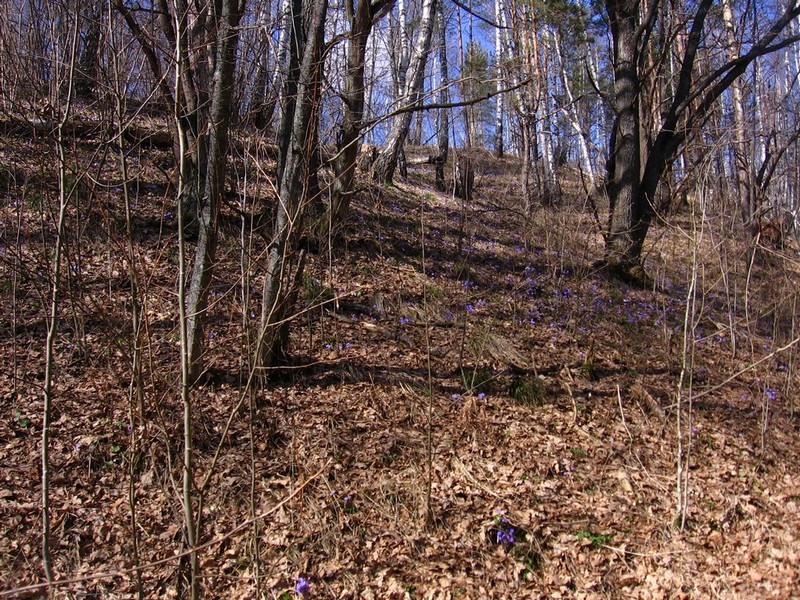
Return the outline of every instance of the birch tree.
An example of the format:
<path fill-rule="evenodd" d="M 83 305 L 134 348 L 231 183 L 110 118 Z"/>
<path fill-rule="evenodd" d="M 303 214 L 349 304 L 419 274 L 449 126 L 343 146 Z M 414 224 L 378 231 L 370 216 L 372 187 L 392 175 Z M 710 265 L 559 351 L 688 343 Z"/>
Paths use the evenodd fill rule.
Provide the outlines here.
<path fill-rule="evenodd" d="M 496 158 L 503 158 L 505 149 L 504 144 L 504 97 L 501 92 L 504 84 L 503 70 L 504 40 L 503 40 L 505 32 L 500 24 L 503 23 L 505 9 L 504 8 L 503 0 L 495 0 L 495 21 L 498 26 L 495 30 L 495 65 L 496 89 L 497 93 L 495 111 L 495 133 L 494 150 Z"/>
<path fill-rule="evenodd" d="M 427 58 L 430 51 L 432 34 L 437 0 L 423 0 L 418 32 L 405 80 L 405 85 L 397 106 L 404 108 L 411 108 L 418 100 L 418 95 L 422 88 Z M 408 134 L 413 114 L 412 110 L 406 110 L 394 118 L 390 132 L 384 147 L 378 156 L 373 166 L 373 178 L 377 181 L 391 184 L 397 165 L 398 158 Z"/>

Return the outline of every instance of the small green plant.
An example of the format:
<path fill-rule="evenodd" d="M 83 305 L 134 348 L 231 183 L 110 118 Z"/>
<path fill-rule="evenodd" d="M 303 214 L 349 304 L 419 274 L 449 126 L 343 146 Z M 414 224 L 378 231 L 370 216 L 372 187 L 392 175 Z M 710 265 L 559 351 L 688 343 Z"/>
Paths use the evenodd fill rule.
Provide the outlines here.
<path fill-rule="evenodd" d="M 472 272 L 468 264 L 464 262 L 459 261 L 454 264 L 454 273 L 457 280 L 462 281 L 470 281 L 472 278 Z"/>
<path fill-rule="evenodd" d="M 589 379 L 593 381 L 598 379 L 596 369 L 592 355 L 587 355 L 583 362 L 579 368 L 579 372 L 585 376 Z"/>
<path fill-rule="evenodd" d="M 440 287 L 433 285 L 427 285 L 426 288 L 426 293 L 429 298 L 440 301 L 444 299 L 445 295 L 444 291 Z"/>
<path fill-rule="evenodd" d="M 24 198 L 26 207 L 33 210 L 39 210 L 45 205 L 44 198 L 41 194 L 36 193 L 32 193 Z"/>
<path fill-rule="evenodd" d="M 576 537 L 589 540 L 593 549 L 598 549 L 610 543 L 613 538 L 613 534 L 601 534 L 593 532 L 590 530 L 580 530 L 575 533 Z"/>
<path fill-rule="evenodd" d="M 357 272 L 367 275 L 371 275 L 376 273 L 376 269 L 373 265 L 366 263 L 360 263 L 356 268 Z"/>
<path fill-rule="evenodd" d="M 358 510 L 353 498 L 351 495 L 344 495 L 340 500 L 341 505 L 343 510 L 345 514 L 352 514 L 357 512 Z"/>
<path fill-rule="evenodd" d="M 539 570 L 541 566 L 541 557 L 532 544 L 525 544 L 514 547 L 512 554 L 516 560 L 522 563 L 524 567 L 519 573 L 519 577 L 520 581 L 527 581 L 531 580 L 535 572 Z"/>
<path fill-rule="evenodd" d="M 25 415 L 22 412 L 19 408 L 14 408 L 14 414 L 13 418 L 16 425 L 23 428 L 28 428 L 31 424 L 30 419 Z"/>
<path fill-rule="evenodd" d="M 574 447 L 569 450 L 574 458 L 583 458 L 587 457 L 587 452 L 583 449 L 579 447 Z"/>
<path fill-rule="evenodd" d="M 544 400 L 545 394 L 544 384 L 538 377 L 531 375 L 522 375 L 514 378 L 511 383 L 509 389 L 509 395 L 518 402 L 525 405 L 538 406 L 542 404 Z"/>
<path fill-rule="evenodd" d="M 488 366 L 480 366 L 471 370 L 462 368 L 461 373 L 461 382 L 466 390 L 471 391 L 488 387 L 488 385 L 494 378 L 494 373 L 492 368 Z"/>

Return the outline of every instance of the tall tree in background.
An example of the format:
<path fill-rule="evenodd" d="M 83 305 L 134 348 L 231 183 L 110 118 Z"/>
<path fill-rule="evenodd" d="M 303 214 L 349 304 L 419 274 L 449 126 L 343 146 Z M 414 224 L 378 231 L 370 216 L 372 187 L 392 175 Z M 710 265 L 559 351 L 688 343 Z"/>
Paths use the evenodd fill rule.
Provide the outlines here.
<path fill-rule="evenodd" d="M 91 99 L 99 83 L 99 67 L 102 36 L 104 29 L 105 3 L 100 0 L 91 0 L 85 10 L 84 31 L 82 31 L 78 62 L 78 68 L 75 74 L 75 90 L 76 98 L 83 100 Z"/>
<path fill-rule="evenodd" d="M 337 149 L 334 165 L 335 179 L 333 184 L 330 217 L 330 225 L 333 230 L 343 221 L 348 212 L 356 164 L 362 133 L 365 97 L 365 64 L 367 45 L 374 21 L 390 8 L 395 0 L 354 0 L 346 0 L 345 7 L 346 15 L 350 28 L 347 52 L 347 73 L 342 93 L 343 113 L 342 120 L 337 139 Z"/>
<path fill-rule="evenodd" d="M 261 130 L 266 128 L 272 120 L 276 105 L 279 101 L 281 82 L 287 67 L 286 63 L 289 52 L 291 17 L 291 0 L 279 0 L 278 5 L 277 23 L 279 28 L 277 47 L 273 62 L 269 61 L 269 49 L 271 45 L 271 30 L 268 23 L 269 15 L 269 6 L 265 7 L 259 18 L 259 38 L 258 55 L 256 59 L 256 75 L 251 94 L 251 99 L 249 107 L 249 119 L 256 128 Z"/>
<path fill-rule="evenodd" d="M 391 130 L 383 149 L 379 154 L 373 166 L 373 178 L 384 183 L 391 183 L 397 166 L 398 158 L 407 137 L 413 113 L 411 109 L 417 102 L 424 78 L 426 62 L 431 46 L 431 41 L 437 0 L 423 0 L 418 33 L 405 79 L 405 84 L 397 106 L 405 111 L 394 117 Z"/>
<path fill-rule="evenodd" d="M 501 92 L 504 84 L 503 72 L 504 42 L 504 37 L 505 33 L 502 26 L 505 10 L 504 5 L 502 0 L 495 0 L 495 22 L 497 26 L 495 30 L 495 52 L 494 63 L 496 82 L 496 90 L 498 94 L 496 98 L 495 117 L 495 134 L 494 149 L 496 158 L 503 158 L 505 149 L 504 144 L 504 98 Z"/>
<path fill-rule="evenodd" d="M 444 10 L 444 3 L 440 1 L 437 6 L 437 38 L 439 81 L 438 79 L 437 101 L 441 104 L 448 102 L 449 96 L 448 88 L 449 84 L 446 26 Z M 444 172 L 444 167 L 448 158 L 450 141 L 449 136 L 449 110 L 442 108 L 437 111 L 436 120 L 437 154 L 433 159 L 435 166 L 435 181 L 437 189 L 443 192 L 446 188 Z"/>

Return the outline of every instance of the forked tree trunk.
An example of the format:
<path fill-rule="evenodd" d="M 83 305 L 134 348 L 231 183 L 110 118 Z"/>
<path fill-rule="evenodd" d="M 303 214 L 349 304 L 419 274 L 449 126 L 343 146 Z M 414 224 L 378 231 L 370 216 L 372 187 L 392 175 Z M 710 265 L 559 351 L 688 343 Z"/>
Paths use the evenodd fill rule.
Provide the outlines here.
<path fill-rule="evenodd" d="M 606 9 L 611 27 L 613 48 L 614 86 L 612 103 L 616 116 L 607 166 L 607 188 L 611 211 L 606 242 L 605 262 L 611 270 L 623 276 L 642 281 L 644 273 L 640 264 L 643 246 L 654 211 L 654 200 L 661 179 L 691 132 L 702 125 L 722 94 L 733 85 L 755 59 L 780 49 L 784 45 L 774 42 L 781 33 L 800 13 L 800 3 L 792 2 L 763 30 L 763 34 L 750 45 L 746 53 L 737 56 L 720 67 L 711 75 L 696 81 L 694 72 L 695 60 L 704 38 L 705 21 L 714 4 L 713 0 L 700 0 L 696 6 L 680 61 L 680 70 L 672 99 L 661 114 L 660 125 L 650 144 L 643 145 L 640 122 L 642 38 L 654 29 L 657 12 L 652 12 L 647 22 L 639 23 L 641 4 L 636 0 L 606 0 Z"/>
<path fill-rule="evenodd" d="M 346 2 L 347 16 L 350 23 L 350 36 L 347 51 L 347 71 L 343 94 L 343 117 L 337 140 L 337 151 L 334 163 L 335 178 L 332 190 L 331 208 L 329 218 L 322 225 L 320 233 L 328 233 L 327 226 L 335 231 L 344 220 L 349 211 L 350 199 L 362 133 L 362 120 L 364 115 L 365 97 L 365 61 L 367 44 L 373 23 L 380 13 L 391 6 L 392 0 L 381 0 L 375 3 L 368 0 L 356 0 L 355 7 L 352 0 Z"/>

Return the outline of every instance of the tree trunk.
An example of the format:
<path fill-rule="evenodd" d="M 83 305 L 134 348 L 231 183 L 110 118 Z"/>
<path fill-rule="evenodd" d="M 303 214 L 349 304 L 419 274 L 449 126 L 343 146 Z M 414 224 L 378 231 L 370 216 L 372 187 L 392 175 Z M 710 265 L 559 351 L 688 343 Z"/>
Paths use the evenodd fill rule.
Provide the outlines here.
<path fill-rule="evenodd" d="M 747 146 L 745 131 L 747 126 L 745 118 L 742 86 L 740 81 L 735 81 L 731 87 L 730 101 L 733 113 L 734 141 L 732 145 L 733 163 L 733 171 L 739 207 L 744 227 L 754 239 L 758 233 L 758 226 L 753 198 L 750 192 L 752 182 L 750 178 L 750 156 L 746 150 Z M 730 0 L 722 0 L 722 14 L 728 48 L 728 59 L 734 59 L 738 54 L 738 45 L 736 39 Z"/>
<path fill-rule="evenodd" d="M 94 0 L 90 5 L 87 11 L 86 17 L 88 21 L 86 30 L 79 53 L 78 68 L 75 78 L 75 96 L 81 100 L 88 100 L 93 97 L 98 83 L 98 73 L 100 53 L 100 46 L 103 28 L 104 6 L 101 2 Z"/>
<path fill-rule="evenodd" d="M 447 188 L 444 172 L 449 152 L 449 109 L 438 109 L 437 114 L 437 155 L 434 160 L 435 168 L 435 185 L 438 190 L 443 192 Z M 439 82 L 437 101 L 441 104 L 447 103 L 449 97 L 448 90 L 449 82 L 447 48 L 446 27 L 443 2 L 439 2 L 436 9 L 437 16 L 438 50 Z"/>
<path fill-rule="evenodd" d="M 495 117 L 495 137 L 494 150 L 495 156 L 499 159 L 503 158 L 504 154 L 504 133 L 503 129 L 504 117 L 504 105 L 503 94 L 500 93 L 504 86 L 503 77 L 502 61 L 503 53 L 503 30 L 498 27 L 495 32 L 495 63 L 496 89 L 498 93 L 496 98 Z M 504 8 L 502 0 L 495 0 L 495 19 L 497 24 L 503 23 L 503 16 Z"/>
<path fill-rule="evenodd" d="M 607 0 L 606 4 L 610 20 L 614 51 L 613 56 L 614 73 L 613 106 L 615 121 L 609 146 L 606 187 L 610 203 L 610 216 L 606 250 L 606 263 L 610 268 L 624 270 L 638 263 L 641 249 L 638 239 L 642 237 L 640 229 L 643 208 L 639 201 L 639 191 L 641 164 L 639 114 L 638 41 L 637 30 L 639 23 L 639 3 L 634 0 Z"/>
<path fill-rule="evenodd" d="M 256 350 L 256 366 L 262 369 L 273 366 L 285 356 L 289 321 L 302 277 L 305 254 L 296 252 L 296 243 L 302 229 L 303 213 L 309 200 L 309 178 L 314 162 L 313 154 L 318 150 L 313 145 L 316 136 L 321 100 L 319 96 L 322 66 L 321 59 L 324 42 L 324 31 L 328 5 L 327 0 L 308 0 L 311 6 L 303 6 L 296 0 L 294 6 L 294 22 L 296 28 L 305 9 L 312 10 L 309 31 L 302 46 L 292 45 L 292 52 L 302 52 L 296 87 L 296 99 L 290 128 L 284 136 L 288 141 L 283 166 L 280 173 L 279 194 L 273 237 L 269 252 L 262 301 L 261 327 Z"/>
<path fill-rule="evenodd" d="M 403 108 L 412 106 L 417 101 L 423 82 L 427 57 L 430 50 L 436 0 L 424 0 L 419 29 L 412 57 L 410 61 L 406 84 L 399 106 Z M 373 166 L 373 179 L 385 183 L 391 183 L 397 166 L 398 159 L 409 130 L 413 112 L 407 111 L 396 116 L 385 146 L 379 155 Z"/>
<path fill-rule="evenodd" d="M 240 0 L 222 0 L 222 13 L 217 26 L 215 65 L 213 74 L 210 117 L 208 125 L 208 150 L 206 174 L 203 193 L 199 200 L 198 220 L 199 224 L 198 239 L 186 303 L 188 344 L 190 351 L 190 381 L 195 382 L 200 375 L 203 367 L 202 352 L 204 338 L 202 324 L 214 268 L 218 231 L 218 215 L 224 192 L 225 175 L 228 156 L 228 134 L 231 120 L 233 87 L 239 31 L 238 27 L 244 7 Z"/>
<path fill-rule="evenodd" d="M 357 0 L 354 8 L 352 0 L 348 0 L 346 6 L 348 19 L 350 23 L 350 36 L 347 51 L 347 71 L 343 94 L 343 116 L 337 140 L 337 151 L 334 165 L 335 179 L 333 183 L 329 222 L 325 224 L 335 231 L 348 214 L 353 185 L 353 181 L 362 134 L 361 130 L 365 101 L 365 61 L 367 44 L 374 20 L 378 12 L 389 6 L 387 2 L 370 3 L 370 0 Z"/>

